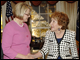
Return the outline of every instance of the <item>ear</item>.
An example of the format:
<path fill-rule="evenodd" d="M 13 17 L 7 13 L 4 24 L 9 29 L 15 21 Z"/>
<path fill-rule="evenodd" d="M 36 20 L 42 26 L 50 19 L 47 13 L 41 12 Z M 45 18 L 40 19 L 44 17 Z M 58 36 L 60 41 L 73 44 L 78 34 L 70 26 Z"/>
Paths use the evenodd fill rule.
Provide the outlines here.
<path fill-rule="evenodd" d="M 62 27 L 60 24 L 59 26 L 60 30 Z"/>

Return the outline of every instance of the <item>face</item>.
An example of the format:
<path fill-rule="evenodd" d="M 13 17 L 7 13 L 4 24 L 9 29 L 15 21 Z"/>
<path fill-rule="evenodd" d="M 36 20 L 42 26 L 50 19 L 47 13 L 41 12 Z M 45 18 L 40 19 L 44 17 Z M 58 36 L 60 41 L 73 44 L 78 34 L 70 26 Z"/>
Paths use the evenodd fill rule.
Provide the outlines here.
<path fill-rule="evenodd" d="M 57 31 L 59 27 L 60 28 L 62 26 L 58 25 L 58 21 L 56 19 L 52 18 L 51 19 L 50 25 L 51 27 L 51 31 Z"/>
<path fill-rule="evenodd" d="M 27 22 L 29 17 L 30 17 L 30 9 L 26 9 L 28 10 L 24 13 L 23 17 L 23 21 L 26 22 Z"/>

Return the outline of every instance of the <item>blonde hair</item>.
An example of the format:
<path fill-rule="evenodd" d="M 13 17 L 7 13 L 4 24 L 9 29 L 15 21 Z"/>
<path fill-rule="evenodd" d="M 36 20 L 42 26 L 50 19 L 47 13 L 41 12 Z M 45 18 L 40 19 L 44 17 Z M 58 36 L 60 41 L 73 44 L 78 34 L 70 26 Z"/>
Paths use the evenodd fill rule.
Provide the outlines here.
<path fill-rule="evenodd" d="M 18 18 L 20 19 L 24 19 L 23 18 L 24 13 L 28 10 L 26 9 L 30 9 L 31 12 L 32 8 L 32 7 L 23 2 L 19 2 L 21 3 L 18 3 L 14 6 L 13 11 L 13 15 Z"/>
<path fill-rule="evenodd" d="M 69 19 L 67 15 L 68 14 L 66 14 L 62 12 L 57 11 L 53 12 L 53 14 L 51 16 L 51 18 L 57 19 L 58 23 L 58 25 L 61 25 L 63 27 L 60 29 L 68 29 Z"/>

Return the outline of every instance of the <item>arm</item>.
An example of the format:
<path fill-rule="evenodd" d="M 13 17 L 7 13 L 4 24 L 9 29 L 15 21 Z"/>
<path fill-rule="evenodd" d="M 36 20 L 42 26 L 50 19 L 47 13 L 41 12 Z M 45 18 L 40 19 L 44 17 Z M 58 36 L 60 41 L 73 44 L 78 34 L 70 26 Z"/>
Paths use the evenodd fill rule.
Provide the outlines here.
<path fill-rule="evenodd" d="M 29 54 L 29 56 L 34 58 L 35 59 L 43 56 L 42 55 L 40 52 L 38 52 L 34 54 Z"/>
<path fill-rule="evenodd" d="M 4 54 L 10 58 L 10 59 L 14 59 L 14 58 L 17 54 L 17 52 L 16 52 L 12 49 L 11 48 L 13 35 L 14 31 L 11 25 L 7 24 L 6 25 L 3 31 L 2 38 L 2 44 L 3 54 Z"/>
<path fill-rule="evenodd" d="M 24 59 L 26 58 L 26 56 L 19 53 L 18 53 L 15 58 Z"/>
<path fill-rule="evenodd" d="M 38 51 L 38 53 L 32 54 L 29 55 L 33 57 L 33 58 L 37 58 L 42 57 L 44 58 L 44 53 L 46 55 L 48 52 L 48 34 L 49 36 L 48 32 L 48 30 L 46 33 L 45 40 L 44 44 L 41 50 Z"/>
<path fill-rule="evenodd" d="M 70 49 L 71 49 L 72 57 L 73 59 L 77 59 L 78 57 L 78 53 L 76 44 L 75 35 L 76 35 L 75 32 L 73 32 L 71 38 Z"/>
<path fill-rule="evenodd" d="M 43 59 L 45 59 L 45 55 L 49 52 L 48 45 L 49 38 L 50 32 L 49 30 L 48 30 L 45 35 L 47 35 L 45 37 L 44 44 L 41 50 L 39 51 L 42 55 Z"/>
<path fill-rule="evenodd" d="M 13 27 L 10 25 L 6 25 L 3 31 L 2 40 L 2 45 L 3 53 L 8 57 L 11 59 L 17 58 L 18 59 L 31 59 L 33 57 L 28 57 L 28 55 L 24 55 L 16 52 L 15 50 L 11 48 L 13 42 L 11 41 L 13 41 L 14 31 Z"/>
<path fill-rule="evenodd" d="M 31 55 L 29 54 L 25 55 L 18 53 L 15 58 L 22 59 L 33 59 L 33 57 L 28 55 Z"/>

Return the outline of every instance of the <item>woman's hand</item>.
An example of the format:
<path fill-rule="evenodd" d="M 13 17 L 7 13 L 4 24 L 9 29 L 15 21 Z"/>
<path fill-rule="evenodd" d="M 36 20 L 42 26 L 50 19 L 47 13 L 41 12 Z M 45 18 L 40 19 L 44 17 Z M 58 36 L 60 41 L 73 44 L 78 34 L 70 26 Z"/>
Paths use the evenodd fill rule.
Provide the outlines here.
<path fill-rule="evenodd" d="M 28 53 L 25 57 L 25 59 L 34 59 L 33 55 L 29 53 L 29 55 Z"/>
<path fill-rule="evenodd" d="M 38 53 L 32 54 L 30 53 L 26 55 L 26 58 L 33 59 L 35 59 L 43 56 L 42 55 L 40 52 L 36 52 Z"/>

